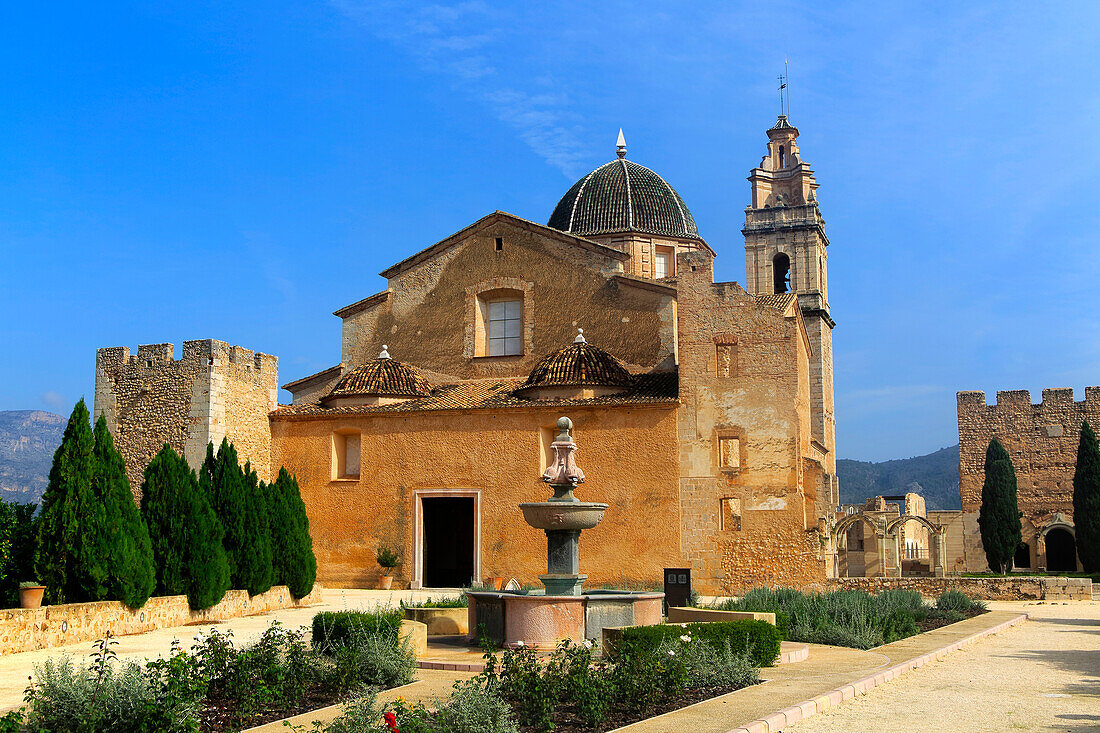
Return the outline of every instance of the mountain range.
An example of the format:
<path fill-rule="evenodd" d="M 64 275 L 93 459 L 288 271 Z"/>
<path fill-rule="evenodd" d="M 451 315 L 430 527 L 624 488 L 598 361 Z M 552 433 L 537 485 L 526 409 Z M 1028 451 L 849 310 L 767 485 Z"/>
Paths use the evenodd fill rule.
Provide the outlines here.
<path fill-rule="evenodd" d="M 54 452 L 60 444 L 67 420 L 60 415 L 42 411 L 0 411 L 0 497 L 9 502 L 37 503 L 46 487 Z"/>
<path fill-rule="evenodd" d="M 959 446 L 955 445 L 921 456 L 874 463 L 845 459 L 837 460 L 837 472 L 840 483 L 840 499 L 842 504 L 862 504 L 866 498 L 881 495 L 898 495 L 910 492 L 918 493 L 925 497 L 927 509 L 961 509 L 958 474 Z"/>

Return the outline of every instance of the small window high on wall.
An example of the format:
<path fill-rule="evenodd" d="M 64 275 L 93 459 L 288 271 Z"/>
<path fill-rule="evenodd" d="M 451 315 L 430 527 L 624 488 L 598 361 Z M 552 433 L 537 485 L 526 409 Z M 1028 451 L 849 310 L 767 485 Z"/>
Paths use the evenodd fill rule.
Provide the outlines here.
<path fill-rule="evenodd" d="M 790 259 L 788 255 L 784 253 L 777 253 L 773 259 L 774 293 L 778 294 L 790 292 Z"/>
<path fill-rule="evenodd" d="M 521 355 L 523 351 L 522 329 L 523 325 L 523 304 L 521 300 L 496 300 L 488 303 L 487 324 L 488 356 Z"/>
<path fill-rule="evenodd" d="M 358 479 L 360 475 L 361 449 L 361 433 L 353 431 L 333 433 L 332 444 L 332 479 Z"/>

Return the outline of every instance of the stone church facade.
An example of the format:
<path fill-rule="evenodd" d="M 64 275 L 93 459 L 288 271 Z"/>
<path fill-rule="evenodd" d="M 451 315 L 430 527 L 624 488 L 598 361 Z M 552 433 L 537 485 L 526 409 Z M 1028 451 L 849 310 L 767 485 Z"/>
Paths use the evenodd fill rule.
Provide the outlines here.
<path fill-rule="evenodd" d="M 166 435 L 191 461 L 190 443 L 221 434 L 250 443 L 243 455 L 268 472 L 284 466 L 297 475 L 310 518 L 320 581 L 329 586 L 369 586 L 380 573 L 373 556 L 380 544 L 396 549 L 401 558 L 397 581 L 415 587 L 449 587 L 495 575 L 532 581 L 546 564 L 542 534 L 525 524 L 516 504 L 546 498 L 539 476 L 545 468 L 557 418 L 567 414 L 574 421 L 579 463 L 588 477 L 578 496 L 611 504 L 603 522 L 584 536 L 583 558 L 590 584 L 659 579 L 662 567 L 692 566 L 696 588 L 705 593 L 734 593 L 759 584 L 804 586 L 835 576 L 837 560 L 831 537 L 837 498 L 830 314 L 826 272 L 828 242 L 816 199 L 814 174 L 797 151 L 798 130 L 783 117 L 768 132 L 768 153 L 750 175 L 751 195 L 744 226 L 747 284 L 714 282 L 715 250 L 701 237 L 686 202 L 658 174 L 626 158 L 625 150 L 572 185 L 544 225 L 497 211 L 383 271 L 387 288 L 335 312 L 342 322 L 341 364 L 285 385 L 293 404 L 275 407 L 272 392 L 260 399 L 276 364 L 273 357 L 229 358 L 241 384 L 211 380 L 223 362 L 212 358 L 204 371 L 174 366 L 171 356 L 154 368 L 118 349 L 99 350 L 95 411 L 106 413 L 134 478 Z M 170 382 L 175 406 L 143 427 L 130 428 L 157 403 Z M 266 425 L 264 446 L 250 438 L 257 420 Z M 194 371 L 171 379 L 156 374 Z"/>

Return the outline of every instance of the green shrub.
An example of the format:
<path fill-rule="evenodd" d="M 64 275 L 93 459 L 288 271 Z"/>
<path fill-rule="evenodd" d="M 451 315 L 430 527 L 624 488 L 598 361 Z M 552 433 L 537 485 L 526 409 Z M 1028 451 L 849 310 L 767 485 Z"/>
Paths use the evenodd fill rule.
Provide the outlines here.
<path fill-rule="evenodd" d="M 755 666 L 771 666 L 779 655 L 781 636 L 777 627 L 765 621 L 753 620 L 740 620 L 727 622 L 703 622 L 683 624 L 667 624 L 629 627 L 622 630 L 620 637 L 611 646 L 610 653 L 617 656 L 634 655 L 657 650 L 664 641 L 686 635 L 696 640 L 705 641 L 717 648 L 723 648 L 727 641 L 732 652 L 736 654 L 747 653 Z"/>
<path fill-rule="evenodd" d="M 315 649 L 324 652 L 345 644 L 355 637 L 363 635 L 383 634 L 394 640 L 398 637 L 403 614 L 397 609 L 384 609 L 376 611 L 354 611 L 320 612 L 314 616 L 312 624 L 312 641 Z"/>
<path fill-rule="evenodd" d="M 399 563 L 399 557 L 395 551 L 388 547 L 383 546 L 376 549 L 376 560 L 379 566 L 388 570 L 396 567 Z"/>
<path fill-rule="evenodd" d="M 734 651 L 728 638 L 723 640 L 717 645 L 693 638 L 691 642 L 684 642 L 680 647 L 680 652 L 687 670 L 687 686 L 691 688 L 744 687 L 759 683 L 759 670 L 748 651 L 739 653 Z"/>
<path fill-rule="evenodd" d="M 330 652 L 336 666 L 336 677 L 343 687 L 352 683 L 388 688 L 411 683 L 417 665 L 415 654 L 407 639 L 396 639 L 385 633 L 353 635 Z"/>
<path fill-rule="evenodd" d="M 402 602 L 400 607 L 405 608 L 467 608 L 469 604 L 468 597 L 464 594 L 456 598 L 442 598 L 434 601 L 431 597 L 424 601 Z"/>
<path fill-rule="evenodd" d="M 987 606 L 984 602 L 972 599 L 964 593 L 956 589 L 948 589 L 936 600 L 936 608 L 941 611 L 954 611 L 963 614 L 972 611 L 984 610 Z"/>
<path fill-rule="evenodd" d="M 315 723 L 313 729 L 315 733 L 322 730 L 326 733 L 362 733 L 378 729 L 378 722 L 382 715 L 377 703 L 377 690 L 372 687 L 365 687 L 360 689 L 350 701 L 344 704 L 341 714 L 326 726 L 322 727 L 320 723 Z M 416 733 L 410 730 L 405 733 Z"/>
<path fill-rule="evenodd" d="M 448 700 L 438 707 L 435 721 L 441 730 L 451 733 L 518 733 L 518 729 L 510 707 L 496 692 L 483 686 L 476 679 L 457 684 Z"/>

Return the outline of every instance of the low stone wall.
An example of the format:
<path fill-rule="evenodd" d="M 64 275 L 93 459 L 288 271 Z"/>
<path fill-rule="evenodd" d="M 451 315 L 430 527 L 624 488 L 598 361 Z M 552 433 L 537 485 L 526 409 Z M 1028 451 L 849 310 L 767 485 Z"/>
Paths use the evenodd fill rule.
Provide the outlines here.
<path fill-rule="evenodd" d="M 914 590 L 929 598 L 939 597 L 947 589 L 956 589 L 973 598 L 988 600 L 1092 600 L 1092 580 L 1087 578 L 1044 576 L 992 577 L 984 578 L 949 576 L 945 577 L 859 578 L 840 578 L 827 581 L 830 588 L 858 588 L 873 593 L 887 589 L 899 589 Z"/>
<path fill-rule="evenodd" d="M 186 596 L 152 597 L 141 609 L 132 610 L 120 602 L 112 601 L 47 606 L 37 609 L 0 609 L 0 655 L 30 651 L 103 638 L 108 631 L 117 636 L 147 632 L 158 629 L 215 622 L 237 617 L 261 614 L 272 610 L 315 605 L 322 602 L 322 588 L 318 583 L 308 596 L 295 601 L 286 586 L 277 586 L 266 592 L 250 598 L 246 590 L 229 590 L 219 604 L 201 611 L 190 611 Z"/>
<path fill-rule="evenodd" d="M 710 622 L 724 622 L 746 620 L 762 620 L 774 626 L 776 622 L 775 614 L 770 612 L 761 612 L 729 611 L 689 607 L 670 607 L 668 611 L 667 619 L 669 623 Z"/>

